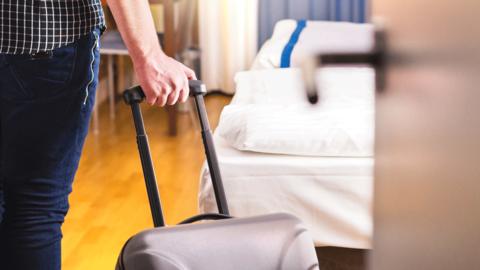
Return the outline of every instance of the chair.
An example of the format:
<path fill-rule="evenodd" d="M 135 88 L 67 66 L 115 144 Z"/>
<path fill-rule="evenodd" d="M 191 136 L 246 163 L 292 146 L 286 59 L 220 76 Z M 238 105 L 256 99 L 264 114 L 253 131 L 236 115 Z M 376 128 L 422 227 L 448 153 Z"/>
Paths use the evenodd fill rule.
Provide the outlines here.
<path fill-rule="evenodd" d="M 170 57 L 177 58 L 178 53 L 184 51 L 192 41 L 190 33 L 193 26 L 195 15 L 195 7 L 196 1 L 188 0 L 150 0 L 150 4 L 162 4 L 164 12 L 163 20 L 164 22 L 164 29 L 163 33 L 159 33 L 159 42 L 162 43 L 164 52 Z M 101 38 L 101 47 L 100 51 L 101 55 L 105 55 L 107 60 L 107 86 L 110 118 L 115 120 L 115 97 L 117 92 L 115 88 L 114 75 L 114 66 L 117 66 L 119 76 L 118 87 L 125 88 L 125 83 L 123 57 L 129 55 L 126 47 L 121 37 L 120 33 L 116 30 L 107 30 Z M 168 132 L 170 136 L 175 136 L 177 132 L 177 109 L 173 106 L 167 106 L 168 118 Z M 95 133 L 99 133 L 99 125 L 98 108 L 95 106 L 93 114 L 93 129 Z M 174 2 L 179 2 L 178 25 L 175 24 L 175 11 Z"/>

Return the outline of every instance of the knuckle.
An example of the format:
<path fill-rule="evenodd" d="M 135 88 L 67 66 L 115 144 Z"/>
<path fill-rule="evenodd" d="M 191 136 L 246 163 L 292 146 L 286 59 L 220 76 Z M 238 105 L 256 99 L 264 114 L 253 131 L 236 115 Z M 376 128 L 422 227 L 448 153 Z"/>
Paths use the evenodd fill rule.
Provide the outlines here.
<path fill-rule="evenodd" d="M 168 95 L 161 95 L 158 99 L 158 101 L 163 102 L 164 102 L 168 99 Z"/>
<path fill-rule="evenodd" d="M 155 104 L 156 99 L 154 98 L 149 98 L 151 99 L 147 99 L 147 102 L 150 106 L 151 105 Z"/>
<path fill-rule="evenodd" d="M 172 90 L 172 88 L 168 85 L 164 85 L 166 86 L 162 87 L 162 93 L 159 95 L 168 95 Z"/>

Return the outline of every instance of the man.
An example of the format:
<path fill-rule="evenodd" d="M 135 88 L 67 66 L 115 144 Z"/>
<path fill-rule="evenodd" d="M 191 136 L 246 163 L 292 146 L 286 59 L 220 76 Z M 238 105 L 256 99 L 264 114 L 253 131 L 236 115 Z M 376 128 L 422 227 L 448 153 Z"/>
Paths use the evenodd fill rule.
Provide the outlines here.
<path fill-rule="evenodd" d="M 45 269 L 52 270 L 61 268 L 61 226 L 68 209 L 68 198 L 87 131 L 94 100 L 98 76 L 99 58 L 98 39 L 104 28 L 104 20 L 100 0 L 1 0 L 0 5 L 0 225 L 0 269 Z M 194 79 L 195 75 L 191 70 L 165 55 L 160 48 L 147 0 L 107 0 L 132 59 L 139 81 L 145 91 L 147 103 L 161 106 L 187 100 L 188 95 L 188 79 Z"/>

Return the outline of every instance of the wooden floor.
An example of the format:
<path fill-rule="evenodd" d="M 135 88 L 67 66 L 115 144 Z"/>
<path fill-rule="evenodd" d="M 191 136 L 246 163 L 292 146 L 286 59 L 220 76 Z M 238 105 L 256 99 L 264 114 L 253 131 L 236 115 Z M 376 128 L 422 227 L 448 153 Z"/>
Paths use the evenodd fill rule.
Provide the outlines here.
<path fill-rule="evenodd" d="M 88 136 L 70 199 L 71 208 L 63 228 L 64 235 L 62 252 L 63 268 L 67 270 L 86 269 L 92 270 L 101 269 L 113 269 L 122 246 L 130 236 L 152 225 L 136 144 L 134 131 L 129 108 L 118 102 L 117 109 L 117 117 L 114 122 L 109 119 L 106 106 L 100 106 L 100 134 L 96 135 L 92 133 Z M 144 107 L 144 114 L 148 132 L 166 219 L 168 224 L 173 224 L 196 213 L 197 205 L 197 192 L 200 169 L 204 159 L 199 130 L 188 113 L 180 113 L 179 118 L 179 135 L 172 137 L 167 136 L 166 114 L 164 109 Z M 206 101 L 212 127 L 216 126 L 221 108 L 229 102 L 229 98 L 218 96 L 210 96 Z"/>

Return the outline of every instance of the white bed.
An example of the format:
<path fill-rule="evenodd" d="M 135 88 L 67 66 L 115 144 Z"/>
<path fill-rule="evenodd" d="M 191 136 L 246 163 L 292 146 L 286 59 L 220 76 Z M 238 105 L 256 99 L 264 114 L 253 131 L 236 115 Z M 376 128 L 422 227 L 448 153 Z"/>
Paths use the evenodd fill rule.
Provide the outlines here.
<path fill-rule="evenodd" d="M 331 246 L 367 249 L 371 247 L 372 224 L 371 206 L 373 182 L 372 174 L 374 161 L 372 157 L 319 157 L 296 155 L 271 154 L 237 150 L 218 132 L 228 125 L 235 125 L 235 120 L 222 122 L 215 134 L 214 138 L 229 207 L 233 216 L 248 216 L 278 212 L 289 212 L 300 218 L 309 228 L 313 236 L 316 246 Z M 298 70 L 279 69 L 252 72 L 236 77 L 242 81 L 237 84 L 237 93 L 232 102 L 233 106 L 249 105 L 253 102 L 278 103 L 287 100 L 291 103 L 299 103 L 306 100 L 303 93 L 284 92 L 279 86 L 284 85 L 289 89 L 300 91 L 303 87 L 295 84 L 300 83 Z M 365 68 L 344 69 L 336 68 L 325 71 L 321 79 L 323 85 L 330 86 L 323 92 L 325 100 L 329 93 L 340 97 L 345 96 L 350 98 L 339 103 L 348 106 L 349 102 L 358 104 L 359 98 L 363 107 L 373 106 L 373 71 Z M 205 165 L 202 171 L 199 198 L 200 212 L 217 212 L 208 169 Z M 335 106 L 342 98 L 331 100 Z M 323 106 L 330 104 L 324 100 Z M 252 75 L 247 80 L 245 75 Z M 271 79 L 277 75 L 277 80 Z M 271 91 L 275 92 L 275 98 Z"/>
<path fill-rule="evenodd" d="M 308 227 L 314 238 L 315 245 L 367 249 L 371 248 L 372 224 L 371 208 L 373 187 L 373 166 L 374 160 L 371 153 L 363 156 L 311 156 L 261 153 L 262 151 L 242 151 L 234 141 L 240 131 L 235 127 L 243 125 L 236 115 L 231 114 L 229 119 L 225 116 L 214 136 L 215 143 L 230 211 L 233 216 L 243 217 L 276 212 L 288 212 L 300 218 Z M 291 21 L 279 23 L 272 38 L 261 51 L 254 65 L 253 71 L 237 75 L 237 91 L 231 103 L 235 106 L 267 106 L 306 102 L 301 74 L 298 70 L 276 69 L 279 63 L 267 59 L 277 59 L 279 45 L 271 47 L 277 39 L 284 43 L 289 39 L 283 37 L 285 31 L 292 32 L 295 28 Z M 373 115 L 373 71 L 367 68 L 357 68 L 351 69 L 333 68 L 322 72 L 317 78 L 324 88 L 321 94 L 323 106 L 355 108 L 345 113 L 358 114 L 357 107 Z M 201 173 L 199 200 L 200 212 L 217 212 L 208 169 L 205 165 Z M 253 137 L 268 141 L 272 136 L 286 128 L 275 126 L 270 131 Z M 303 149 L 316 146 L 316 140 L 303 145 Z M 281 122 L 285 118 L 291 118 L 284 115 L 273 122 Z M 371 121 L 367 122 L 373 132 L 373 116 Z M 300 42 L 306 42 L 306 37 L 300 36 Z M 230 136 L 226 136 L 225 130 L 230 130 Z"/>
<path fill-rule="evenodd" d="M 286 212 L 291 213 L 298 217 L 307 225 L 313 236 L 316 246 L 331 246 L 355 248 L 370 248 L 372 231 L 371 210 L 372 176 L 373 158 L 308 157 L 283 155 L 264 154 L 240 151 L 234 149 L 224 142 L 221 137 L 215 136 L 215 142 L 228 203 L 233 216 L 249 216 L 277 212 Z M 208 169 L 204 167 L 201 178 L 201 188 L 199 196 L 200 212 L 213 212 L 217 211 Z"/>

